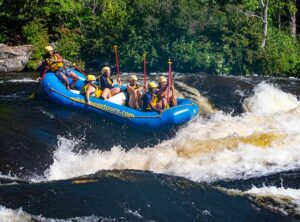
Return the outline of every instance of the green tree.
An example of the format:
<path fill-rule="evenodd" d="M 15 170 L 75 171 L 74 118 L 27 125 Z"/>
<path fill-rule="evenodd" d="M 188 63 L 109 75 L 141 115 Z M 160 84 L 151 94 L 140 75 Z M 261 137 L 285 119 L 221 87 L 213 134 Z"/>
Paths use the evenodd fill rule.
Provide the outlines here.
<path fill-rule="evenodd" d="M 34 53 L 33 56 L 27 65 L 29 68 L 36 69 L 41 60 L 44 53 L 44 47 L 49 44 L 48 37 L 48 32 L 46 27 L 38 20 L 37 20 L 30 23 L 23 27 L 23 31 L 25 38 L 26 36 L 27 43 L 32 44 L 34 49 Z"/>

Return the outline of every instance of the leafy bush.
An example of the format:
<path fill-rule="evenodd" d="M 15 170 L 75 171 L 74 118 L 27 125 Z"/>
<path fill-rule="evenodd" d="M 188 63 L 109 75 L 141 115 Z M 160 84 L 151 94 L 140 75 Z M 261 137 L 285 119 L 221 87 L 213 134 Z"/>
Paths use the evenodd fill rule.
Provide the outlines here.
<path fill-rule="evenodd" d="M 71 30 L 67 28 L 62 27 L 58 29 L 58 33 L 60 33 L 60 35 L 59 39 L 56 43 L 56 48 L 63 57 L 71 61 L 72 62 L 76 62 L 74 61 L 80 62 L 81 59 L 80 54 L 80 49 L 82 44 L 83 38 L 79 29 Z"/>
<path fill-rule="evenodd" d="M 294 38 L 293 38 L 288 34 L 282 31 L 271 29 L 271 31 L 265 49 L 261 51 L 263 54 L 261 64 L 261 69 L 263 74 L 272 75 L 283 75 L 287 73 L 292 75 L 296 75 L 300 71 L 299 67 L 300 63 L 300 46 L 298 41 Z"/>
<path fill-rule="evenodd" d="M 28 64 L 27 63 L 28 68 L 32 69 L 36 69 L 41 61 L 42 57 L 44 53 L 44 47 L 49 44 L 48 38 L 48 34 L 47 29 L 39 20 L 31 22 L 30 23 L 23 27 L 24 36 L 26 37 L 27 43 L 32 44 L 34 49 L 34 53 Z"/>
<path fill-rule="evenodd" d="M 289 17 L 297 8 L 294 1 L 270 1 L 269 18 L 269 30 L 266 47 L 262 50 L 263 25 L 261 19 L 261 9 L 257 0 L 223 1 L 195 0 L 97 0 L 50 0 L 44 1 L 40 0 L 32 1 L 28 0 L 16 1 L 3 0 L 3 13 L 0 13 L 0 41 L 12 44 L 19 43 L 26 39 L 26 43 L 34 44 L 35 53 L 29 63 L 29 67 L 35 68 L 43 53 L 44 46 L 48 44 L 48 39 L 56 43 L 57 48 L 64 57 L 73 61 L 82 61 L 90 68 L 97 69 L 104 65 L 115 65 L 115 59 L 112 46 L 117 44 L 120 57 L 120 67 L 122 71 L 140 71 L 142 66 L 143 52 L 147 53 L 148 71 L 167 71 L 167 59 L 171 57 L 175 71 L 185 72 L 204 72 L 216 74 L 241 74 L 296 75 L 300 70 L 299 41 L 289 34 Z M 19 35 L 19 29 L 23 29 L 23 35 Z"/>
<path fill-rule="evenodd" d="M 7 35 L 4 33 L 0 33 L 0 43 L 5 43 L 8 39 Z"/>

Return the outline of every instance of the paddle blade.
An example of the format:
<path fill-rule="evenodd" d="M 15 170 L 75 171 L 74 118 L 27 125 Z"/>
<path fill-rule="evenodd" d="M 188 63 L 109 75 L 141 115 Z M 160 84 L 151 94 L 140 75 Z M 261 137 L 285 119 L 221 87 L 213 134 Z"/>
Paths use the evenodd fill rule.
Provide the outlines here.
<path fill-rule="evenodd" d="M 34 100 L 35 98 L 35 92 L 33 92 L 28 98 L 28 100 Z"/>
<path fill-rule="evenodd" d="M 29 95 L 28 99 L 35 99 L 35 96 L 38 89 L 41 83 L 40 79 L 36 86 L 34 90 L 30 96 Z"/>

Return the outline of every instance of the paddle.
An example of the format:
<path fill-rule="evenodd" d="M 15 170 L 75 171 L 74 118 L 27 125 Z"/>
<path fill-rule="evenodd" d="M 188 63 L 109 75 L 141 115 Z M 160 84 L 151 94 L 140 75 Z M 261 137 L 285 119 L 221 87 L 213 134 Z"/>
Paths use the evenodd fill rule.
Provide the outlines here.
<path fill-rule="evenodd" d="M 73 63 L 73 65 L 75 68 L 77 70 L 86 76 L 88 75 L 80 68 L 75 64 L 77 63 Z"/>
<path fill-rule="evenodd" d="M 168 77 L 168 81 L 167 96 L 167 101 L 169 104 L 169 95 L 171 83 L 171 65 L 172 63 L 170 58 L 168 62 L 169 66 Z"/>
<path fill-rule="evenodd" d="M 143 54 L 144 60 L 144 88 L 146 91 L 146 53 Z"/>
<path fill-rule="evenodd" d="M 48 67 L 47 65 L 46 65 L 42 73 L 39 78 L 39 80 L 34 90 L 30 96 L 27 98 L 30 100 L 35 99 L 35 96 L 38 89 L 41 83 L 41 82 L 49 68 Z"/>
<path fill-rule="evenodd" d="M 119 72 L 118 58 L 117 46 L 115 45 L 114 44 L 114 49 L 116 60 L 116 65 L 118 77 L 118 84 L 121 85 L 120 70 Z"/>
<path fill-rule="evenodd" d="M 174 85 L 173 80 L 171 67 L 172 63 L 171 62 L 170 69 L 170 82 L 172 89 L 171 87 L 172 93 L 172 106 L 176 106 L 177 103 L 174 96 Z"/>

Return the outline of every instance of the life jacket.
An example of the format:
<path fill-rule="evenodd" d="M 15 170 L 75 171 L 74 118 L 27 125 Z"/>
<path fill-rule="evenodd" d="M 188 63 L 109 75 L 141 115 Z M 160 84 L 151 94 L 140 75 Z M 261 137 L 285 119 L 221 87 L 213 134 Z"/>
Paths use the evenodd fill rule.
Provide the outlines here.
<path fill-rule="evenodd" d="M 147 93 L 148 95 L 150 94 L 152 99 L 151 102 L 153 105 L 153 106 L 157 106 L 156 105 L 158 101 L 158 98 L 156 94 L 154 93 L 147 92 L 145 95 L 144 93 L 144 97 L 146 97 Z M 145 109 L 147 110 L 145 111 L 151 111 L 152 109 L 149 103 L 148 102 L 147 100 L 147 105 Z M 145 101 L 144 98 L 143 100 Z"/>
<path fill-rule="evenodd" d="M 90 85 L 94 87 L 95 88 L 95 92 L 90 94 L 90 96 L 95 96 L 93 97 L 99 98 L 101 96 L 102 92 L 102 90 L 98 88 L 99 87 L 92 83 L 88 83 L 82 87 L 80 91 L 80 95 L 81 94 L 85 95 L 88 88 L 89 85 L 90 87 Z"/>
<path fill-rule="evenodd" d="M 113 80 L 109 77 L 104 76 L 104 74 L 100 76 L 99 83 L 99 88 L 100 86 L 103 91 L 105 88 L 109 88 L 109 89 L 113 88 Z M 103 79 L 104 77 L 105 79 L 105 80 Z"/>
<path fill-rule="evenodd" d="M 141 87 L 139 84 L 134 85 L 136 86 L 130 86 L 134 89 L 137 89 Z M 126 90 L 129 95 L 127 87 Z"/>
<path fill-rule="evenodd" d="M 61 62 L 51 62 L 50 59 L 55 60 L 56 60 L 60 57 L 56 56 L 58 55 L 56 54 L 52 55 L 51 57 L 46 59 L 47 64 L 49 68 L 52 72 L 56 72 L 59 68 L 63 67 L 63 63 Z"/>
<path fill-rule="evenodd" d="M 140 85 L 136 84 L 136 85 L 132 87 L 135 89 L 141 88 L 140 87 Z"/>
<path fill-rule="evenodd" d="M 109 85 L 112 85 L 113 83 L 112 79 L 110 77 L 106 77 L 107 81 Z"/>

